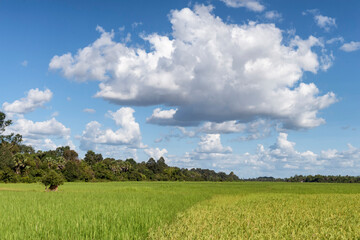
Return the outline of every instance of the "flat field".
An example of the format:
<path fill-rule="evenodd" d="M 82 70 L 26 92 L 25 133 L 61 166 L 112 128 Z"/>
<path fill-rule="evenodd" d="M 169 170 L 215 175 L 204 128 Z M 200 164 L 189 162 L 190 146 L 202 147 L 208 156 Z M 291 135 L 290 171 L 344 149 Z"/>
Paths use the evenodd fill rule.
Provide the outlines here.
<path fill-rule="evenodd" d="M 59 188 L 59 192 L 44 192 L 44 187 L 40 184 L 0 184 L 0 239 L 170 239 L 360 239 L 360 184 L 270 183 L 249 182 L 227 183 L 193 182 L 110 182 L 108 183 L 67 183 Z"/>

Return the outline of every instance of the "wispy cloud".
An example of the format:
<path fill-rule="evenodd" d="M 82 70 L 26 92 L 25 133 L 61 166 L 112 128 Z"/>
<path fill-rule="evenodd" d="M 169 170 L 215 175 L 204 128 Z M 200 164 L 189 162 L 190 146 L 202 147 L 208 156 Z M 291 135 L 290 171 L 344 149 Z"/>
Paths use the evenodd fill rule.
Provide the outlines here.
<path fill-rule="evenodd" d="M 90 113 L 92 114 L 96 112 L 96 110 L 90 108 L 87 108 L 83 109 L 83 112 Z"/>
<path fill-rule="evenodd" d="M 351 52 L 356 51 L 360 49 L 360 42 L 351 41 L 351 42 L 343 44 L 340 48 L 342 50 L 346 52 Z"/>
<path fill-rule="evenodd" d="M 220 0 L 225 3 L 228 7 L 237 8 L 243 7 L 248 9 L 252 11 L 258 12 L 262 12 L 265 8 L 265 6 L 261 4 L 259 0 Z"/>
<path fill-rule="evenodd" d="M 336 19 L 331 17 L 325 16 L 320 14 L 319 10 L 315 9 L 311 9 L 303 12 L 303 15 L 312 14 L 315 22 L 317 25 L 318 26 L 328 32 L 329 31 L 333 28 L 337 27 L 336 23 Z"/>

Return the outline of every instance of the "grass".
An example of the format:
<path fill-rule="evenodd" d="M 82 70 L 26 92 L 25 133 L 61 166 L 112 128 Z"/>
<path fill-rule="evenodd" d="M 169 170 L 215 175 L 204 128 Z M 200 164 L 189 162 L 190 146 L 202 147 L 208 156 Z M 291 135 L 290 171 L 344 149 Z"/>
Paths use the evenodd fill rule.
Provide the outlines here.
<path fill-rule="evenodd" d="M 360 184 L 318 184 L 296 183 L 231 183 L 157 182 L 110 182 L 108 183 L 67 183 L 60 187 L 58 192 L 44 192 L 44 187 L 39 184 L 0 184 L 0 239 L 170 239 L 339 239 L 360 239 Z"/>

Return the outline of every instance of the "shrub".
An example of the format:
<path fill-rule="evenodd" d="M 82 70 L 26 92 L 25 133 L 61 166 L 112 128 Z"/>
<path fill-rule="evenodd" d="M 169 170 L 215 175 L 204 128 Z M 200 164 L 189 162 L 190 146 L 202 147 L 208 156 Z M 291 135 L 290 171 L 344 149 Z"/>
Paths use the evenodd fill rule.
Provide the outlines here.
<path fill-rule="evenodd" d="M 64 179 L 63 179 L 62 175 L 61 175 L 57 173 L 53 170 L 50 170 L 49 173 L 44 176 L 41 182 L 45 185 L 45 189 L 49 190 L 50 191 L 57 191 L 59 185 L 61 185 L 64 183 Z"/>

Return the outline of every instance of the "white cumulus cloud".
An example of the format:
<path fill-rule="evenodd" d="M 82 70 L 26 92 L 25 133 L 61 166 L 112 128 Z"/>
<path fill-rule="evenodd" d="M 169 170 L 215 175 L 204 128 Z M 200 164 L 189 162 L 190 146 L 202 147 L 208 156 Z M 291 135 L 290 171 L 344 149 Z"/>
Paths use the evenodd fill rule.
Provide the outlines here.
<path fill-rule="evenodd" d="M 70 129 L 65 127 L 62 123 L 58 122 L 55 118 L 50 119 L 50 120 L 39 122 L 34 122 L 30 120 L 24 118 L 20 118 L 20 119 L 15 120 L 15 122 L 13 125 L 9 126 L 9 131 L 10 131 L 22 134 L 24 137 L 28 137 L 35 138 L 42 136 L 59 136 L 64 137 L 69 135 L 70 133 Z"/>
<path fill-rule="evenodd" d="M 321 61 L 312 48 L 317 46 L 323 48 L 321 41 L 311 35 L 307 40 L 294 36 L 288 45 L 284 45 L 282 31 L 273 24 L 259 24 L 252 22 L 241 25 L 224 23 L 220 18 L 212 14 L 212 6 L 197 6 L 192 10 L 188 8 L 172 11 L 170 17 L 173 31 L 171 37 L 154 34 L 143 36 L 144 40 L 150 42 L 151 50 L 147 51 L 141 48 L 128 47 L 125 43 L 114 42 L 114 32 L 105 32 L 100 26 L 101 37 L 88 46 L 80 50 L 74 55 L 68 53 L 61 56 L 54 56 L 50 63 L 50 69 L 61 70 L 65 77 L 79 81 L 98 80 L 100 89 L 96 96 L 117 104 L 146 106 L 157 105 L 176 107 L 177 111 L 171 110 L 156 110 L 148 120 L 153 123 L 185 126 L 205 122 L 221 122 L 239 120 L 246 122 L 259 118 L 273 119 L 282 122 L 286 128 L 310 128 L 323 124 L 325 120 L 317 116 L 319 111 L 334 103 L 337 97 L 331 92 L 321 96 L 315 84 L 300 82 L 304 72 L 308 71 L 316 74 L 319 69 L 328 69 L 330 57 Z M 327 66 L 322 66 L 322 62 Z"/>
<path fill-rule="evenodd" d="M 221 134 L 205 134 L 207 135 L 201 137 L 199 144 L 198 142 L 198 147 L 195 151 L 198 153 L 231 153 L 232 151 L 231 147 L 225 147 L 221 144 L 220 135 Z"/>
<path fill-rule="evenodd" d="M 43 107 L 44 104 L 50 101 L 53 95 L 53 93 L 48 89 L 44 89 L 46 90 L 42 91 L 37 88 L 35 89 L 30 89 L 27 93 L 26 97 L 22 98 L 11 103 L 6 102 L 2 104 L 2 108 L 6 113 L 10 115 L 15 114 L 23 114 L 31 112 L 33 112 L 36 108 Z"/>
<path fill-rule="evenodd" d="M 74 149 L 76 149 L 70 138 L 70 134 L 71 132 L 70 128 L 65 127 L 62 123 L 53 118 L 49 120 L 36 122 L 24 118 L 14 119 L 14 124 L 9 126 L 6 131 L 6 134 L 12 133 L 19 134 L 23 135 L 23 143 L 32 146 L 36 149 L 46 150 L 53 149 L 57 147 L 56 145 L 50 137 L 62 140 L 63 145 L 67 145 Z"/>
<path fill-rule="evenodd" d="M 177 109 L 161 110 L 161 108 L 156 108 L 155 110 L 154 108 L 152 115 L 146 119 L 146 122 L 149 123 L 161 125 L 176 125 L 180 124 L 181 126 L 181 123 L 178 123 L 175 119 L 174 121 L 174 116 L 176 113 Z"/>
<path fill-rule="evenodd" d="M 335 18 L 333 18 L 321 15 L 315 15 L 314 18 L 316 23 L 319 27 L 324 29 L 325 31 L 329 31 L 332 27 L 336 27 L 336 22 Z"/>
<path fill-rule="evenodd" d="M 127 107 L 123 107 L 115 112 L 108 111 L 109 116 L 114 120 L 116 124 L 120 128 L 115 131 L 111 129 L 102 129 L 102 125 L 96 121 L 93 121 L 87 124 L 85 130 L 84 130 L 80 139 L 81 143 L 79 148 L 85 151 L 93 149 L 97 149 L 99 145 L 111 145 L 116 146 L 121 145 L 125 145 L 132 148 L 139 148 L 144 147 L 141 141 L 141 134 L 139 124 L 135 120 L 133 115 L 134 111 L 132 108 Z"/>

